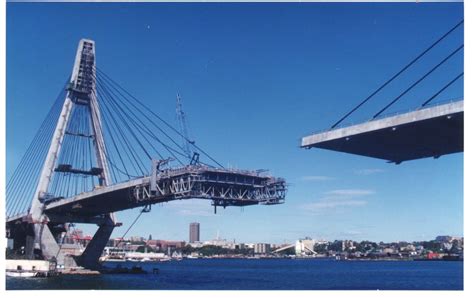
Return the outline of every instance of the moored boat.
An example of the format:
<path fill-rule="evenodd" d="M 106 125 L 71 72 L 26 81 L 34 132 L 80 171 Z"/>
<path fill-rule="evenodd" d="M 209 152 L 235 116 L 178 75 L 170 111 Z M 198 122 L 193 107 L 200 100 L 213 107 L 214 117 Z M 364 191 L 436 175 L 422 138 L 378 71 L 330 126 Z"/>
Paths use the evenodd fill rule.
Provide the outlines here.
<path fill-rule="evenodd" d="M 56 263 L 44 260 L 35 260 L 13 259 L 6 259 L 6 276 L 13 277 L 47 277 L 57 275 L 58 273 L 56 270 Z"/>

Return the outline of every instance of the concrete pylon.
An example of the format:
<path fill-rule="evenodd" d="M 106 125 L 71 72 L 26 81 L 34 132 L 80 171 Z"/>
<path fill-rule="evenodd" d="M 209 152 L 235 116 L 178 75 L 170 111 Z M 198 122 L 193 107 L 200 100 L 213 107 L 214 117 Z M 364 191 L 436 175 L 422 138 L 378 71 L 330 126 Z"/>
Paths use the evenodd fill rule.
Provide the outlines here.
<path fill-rule="evenodd" d="M 93 141 L 97 166 L 102 169 L 98 177 L 100 186 L 106 186 L 110 184 L 109 171 L 106 156 L 106 149 L 102 129 L 101 115 L 96 93 L 95 42 L 87 39 L 82 39 L 79 43 L 70 81 L 67 88 L 67 93 L 48 152 L 32 202 L 28 217 L 28 221 L 33 227 L 35 239 L 27 241 L 26 254 L 32 258 L 39 253 L 46 259 L 56 259 L 58 265 L 63 265 L 67 263 L 71 266 L 78 265 L 88 268 L 97 268 L 99 258 L 115 226 L 115 219 L 113 213 L 107 214 L 96 234 L 87 247 L 82 258 L 76 258 L 77 264 L 66 259 L 56 240 L 57 236 L 53 234 L 48 224 L 50 220 L 44 212 L 44 200 L 41 200 L 47 193 L 61 149 L 68 124 L 71 120 L 73 105 L 86 105 L 89 111 L 93 132 Z M 75 220 L 71 218 L 71 223 Z"/>

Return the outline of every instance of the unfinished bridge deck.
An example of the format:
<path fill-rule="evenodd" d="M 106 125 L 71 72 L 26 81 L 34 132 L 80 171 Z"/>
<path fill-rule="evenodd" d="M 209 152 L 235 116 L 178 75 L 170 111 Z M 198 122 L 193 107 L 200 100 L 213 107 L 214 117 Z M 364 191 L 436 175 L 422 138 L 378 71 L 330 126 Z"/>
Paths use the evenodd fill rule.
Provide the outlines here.
<path fill-rule="evenodd" d="M 416 159 L 430 157 L 438 157 L 446 154 L 463 152 L 463 127 L 464 111 L 463 100 L 421 109 L 414 111 L 350 126 L 331 130 L 307 136 L 302 139 L 301 148 L 319 148 L 377 158 L 396 163 Z"/>
<path fill-rule="evenodd" d="M 212 201 L 212 205 L 225 207 L 230 206 L 243 206 L 261 204 L 268 205 L 284 203 L 286 188 L 284 179 L 276 178 L 252 171 L 248 171 L 212 168 L 199 165 L 190 166 L 182 168 L 161 170 L 156 176 L 156 190 L 152 189 L 151 176 L 142 177 L 125 182 L 105 187 L 99 188 L 67 198 L 54 198 L 45 203 L 44 213 L 52 220 L 60 218 L 66 222 L 76 222 L 89 221 L 92 217 L 142 206 L 182 199 L 207 199 Z M 7 223 L 25 219 L 26 213 L 7 218 Z"/>

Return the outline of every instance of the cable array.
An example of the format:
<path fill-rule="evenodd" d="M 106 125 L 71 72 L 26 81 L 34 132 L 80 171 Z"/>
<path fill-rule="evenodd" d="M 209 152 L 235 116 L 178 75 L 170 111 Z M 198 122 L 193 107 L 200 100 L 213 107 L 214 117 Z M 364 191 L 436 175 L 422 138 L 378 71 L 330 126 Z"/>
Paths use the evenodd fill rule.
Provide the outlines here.
<path fill-rule="evenodd" d="M 154 137 L 151 137 L 154 141 L 161 144 L 167 152 L 181 164 L 185 164 L 189 161 L 185 149 L 178 139 L 184 139 L 190 146 L 191 150 L 200 154 L 208 159 L 207 163 L 201 162 L 208 165 L 223 168 L 225 167 L 201 147 L 197 145 L 194 141 L 189 139 L 176 128 L 154 111 L 154 107 L 148 107 L 104 72 L 100 68 L 96 67 L 96 76 L 98 84 L 98 88 L 99 98 L 104 97 L 104 92 L 109 93 L 110 97 L 115 100 L 116 104 L 123 105 L 124 109 L 131 112 L 129 116 L 134 117 L 139 116 L 136 120 L 145 125 L 142 132 L 150 136 L 150 132 L 155 133 Z M 103 93 L 101 97 L 101 89 Z M 172 155 L 170 151 L 174 153 Z"/>
<path fill-rule="evenodd" d="M 57 121 L 61 112 L 66 92 L 66 86 L 68 79 L 61 90 L 44 120 L 37 131 L 34 137 L 15 170 L 12 174 L 6 186 L 6 212 L 7 216 L 13 216 L 23 212 L 29 208 L 34 192 L 36 189 L 40 174 L 56 127 Z"/>
<path fill-rule="evenodd" d="M 440 37 L 433 43 L 418 55 L 394 75 L 386 81 L 367 97 L 332 125 L 331 129 L 335 128 L 347 118 L 371 99 L 393 81 L 406 71 L 424 56 L 439 44 L 463 24 L 465 20 L 462 20 Z M 372 119 L 375 119 L 390 107 L 422 81 L 447 61 L 455 54 L 459 52 L 465 45 L 461 45 L 428 72 L 409 87 L 374 115 Z M 464 74 L 462 73 L 454 80 L 445 85 L 440 91 L 436 93 L 421 106 L 424 106 L 430 102 L 450 86 Z"/>
<path fill-rule="evenodd" d="M 69 96 L 73 103 L 47 192 L 42 199 L 55 200 L 71 197 L 92 190 L 101 185 L 99 177 L 108 170 L 109 185 L 149 175 L 153 159 L 168 160 L 168 166 L 172 167 L 189 165 L 192 161 L 185 145 L 188 144 L 193 151 L 203 157 L 198 163 L 213 167 L 223 167 L 220 163 L 155 112 L 156 107 L 148 107 L 112 79 L 102 70 L 95 68 L 91 71 L 95 87 L 90 95 L 89 101 L 75 99 L 74 91 L 65 85 L 9 182 L 7 186 L 7 217 L 23 213 L 29 208 L 40 177 L 40 173 L 48 151 L 65 98 Z M 99 151 L 103 151 L 107 168 L 102 170 L 99 160 Z M 100 131 L 104 143 L 98 141 L 97 129 Z M 99 107 L 94 109 L 94 103 Z"/>

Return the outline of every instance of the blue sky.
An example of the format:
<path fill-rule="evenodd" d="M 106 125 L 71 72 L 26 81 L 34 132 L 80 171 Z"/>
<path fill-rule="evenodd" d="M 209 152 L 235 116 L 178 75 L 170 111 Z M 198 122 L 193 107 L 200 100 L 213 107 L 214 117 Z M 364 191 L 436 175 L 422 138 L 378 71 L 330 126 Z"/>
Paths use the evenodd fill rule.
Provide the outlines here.
<path fill-rule="evenodd" d="M 151 213 L 146 213 L 128 235 L 149 235 L 161 239 L 187 240 L 189 222 L 200 221 L 202 240 L 210 240 L 219 232 L 221 236 L 239 242 L 284 242 L 303 237 L 384 241 L 411 240 L 428 240 L 442 234 L 463 235 L 463 154 L 447 155 L 437 160 L 427 159 L 392 165 L 380 160 L 322 150 L 304 150 L 299 148 L 300 137 L 314 131 L 327 128 L 419 53 L 463 18 L 463 3 L 393 3 L 377 4 L 351 3 L 257 4 L 206 4 L 196 3 L 164 4 L 123 3 L 52 4 L 7 3 L 7 180 L 16 166 L 71 70 L 78 41 L 83 37 L 96 40 L 97 65 L 170 122 L 175 121 L 175 95 L 178 90 L 182 96 L 193 138 L 223 164 L 246 169 L 270 169 L 272 174 L 286 178 L 290 185 L 286 203 L 282 205 L 219 209 L 215 216 L 209 201 L 190 200 L 154 206 Z M 464 41 L 460 30 L 451 36 L 411 70 L 344 123 L 366 120 Z M 463 69 L 463 54 L 457 56 L 387 112 L 393 112 L 416 108 Z M 125 224 L 113 233 L 120 237 L 138 213 L 137 209 L 118 213 L 117 217 Z M 461 80 L 440 96 L 439 101 L 460 98 L 464 94 Z M 89 233 L 93 227 L 83 227 Z"/>

